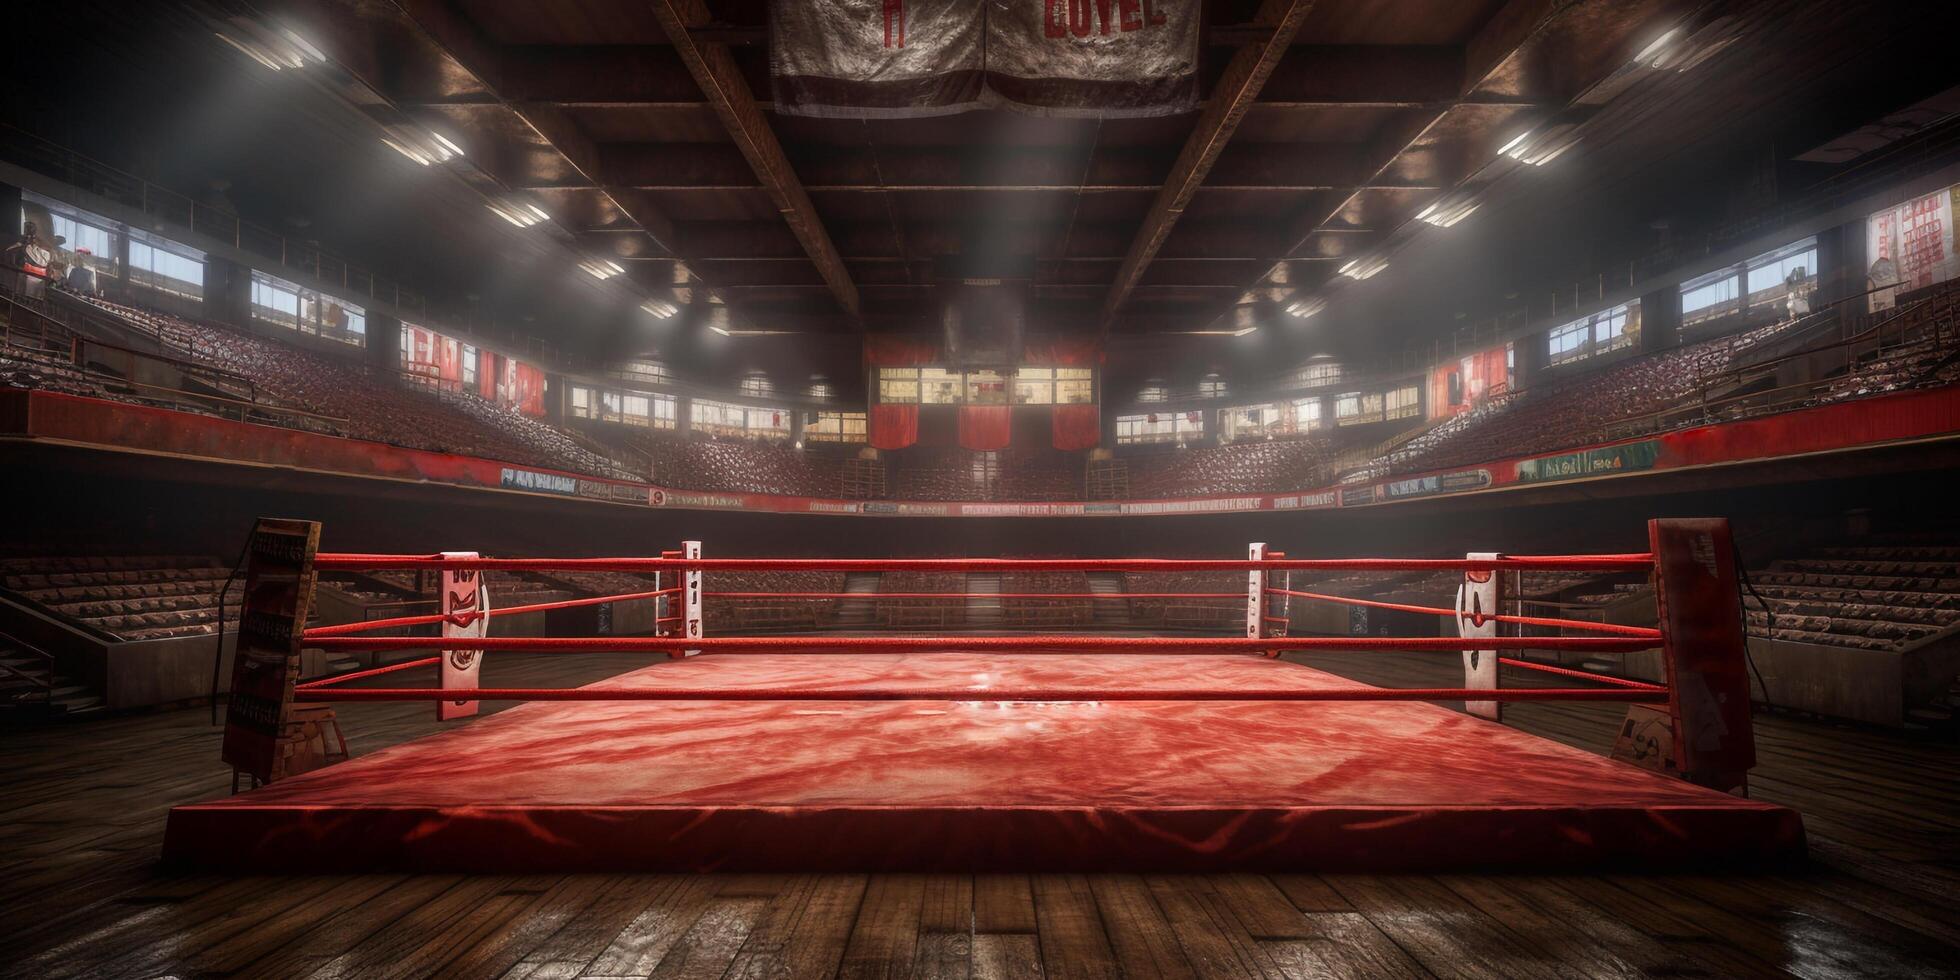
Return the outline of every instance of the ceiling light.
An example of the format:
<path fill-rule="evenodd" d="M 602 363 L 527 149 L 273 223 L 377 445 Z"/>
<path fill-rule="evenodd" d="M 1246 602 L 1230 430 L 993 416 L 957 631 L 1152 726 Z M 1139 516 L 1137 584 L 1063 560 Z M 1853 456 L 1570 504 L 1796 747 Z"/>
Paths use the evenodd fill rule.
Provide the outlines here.
<path fill-rule="evenodd" d="M 1478 209 L 1479 203 L 1466 197 L 1455 201 L 1445 198 L 1432 203 L 1416 216 L 1419 220 L 1437 227 L 1448 228 L 1459 222 Z"/>
<path fill-rule="evenodd" d="M 501 218 L 518 227 L 530 227 L 548 219 L 549 215 L 534 204 L 512 200 L 505 201 L 490 201 L 485 205 Z"/>
<path fill-rule="evenodd" d="M 1578 138 L 1564 139 L 1576 128 L 1571 125 L 1559 125 L 1541 134 L 1524 133 L 1505 145 L 1500 154 L 1533 166 L 1542 166 L 1556 158 L 1578 142 Z"/>
<path fill-rule="evenodd" d="M 1633 59 L 1635 64 L 1646 64 L 1655 69 L 1664 68 L 1669 46 L 1679 32 L 1677 27 L 1662 34 L 1647 46 Z"/>
<path fill-rule="evenodd" d="M 403 155 L 423 166 L 443 162 L 462 155 L 462 151 L 451 141 L 436 133 L 407 125 L 390 125 L 384 127 L 385 135 L 381 136 L 382 142 Z"/>
<path fill-rule="evenodd" d="M 1498 151 L 1500 155 L 1510 155 L 1515 157 L 1513 150 L 1518 148 L 1531 134 L 1528 130 L 1519 134 L 1508 142 Z"/>
<path fill-rule="evenodd" d="M 678 308 L 675 304 L 662 300 L 650 299 L 640 304 L 640 309 L 659 319 L 668 319 L 678 314 Z"/>
<path fill-rule="evenodd" d="M 1339 275 L 1358 280 L 1371 278 L 1387 268 L 1389 260 L 1380 256 L 1370 256 L 1352 260 L 1341 267 L 1338 271 Z"/>
<path fill-rule="evenodd" d="M 1297 318 L 1305 319 L 1316 314 L 1324 309 L 1326 302 L 1323 298 L 1310 296 L 1299 299 L 1290 304 L 1285 308 L 1287 313 Z"/>
<path fill-rule="evenodd" d="M 295 33 L 282 27 L 271 27 L 249 17 L 232 17 L 224 23 L 225 30 L 213 32 L 220 40 L 273 71 L 303 68 L 308 61 L 323 63 L 327 58 L 318 48 Z"/>
<path fill-rule="evenodd" d="M 608 260 L 589 259 L 579 263 L 579 268 L 595 278 L 601 280 L 609 279 L 623 274 L 626 270 L 618 263 Z"/>

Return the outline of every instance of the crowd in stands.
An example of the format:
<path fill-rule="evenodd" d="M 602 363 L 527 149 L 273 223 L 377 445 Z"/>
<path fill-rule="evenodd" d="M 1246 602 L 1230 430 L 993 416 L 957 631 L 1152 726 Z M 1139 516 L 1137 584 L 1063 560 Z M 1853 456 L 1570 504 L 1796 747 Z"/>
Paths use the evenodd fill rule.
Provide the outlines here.
<path fill-rule="evenodd" d="M 1806 557 L 1777 560 L 1750 575 L 1753 588 L 1744 592 L 1744 606 L 1752 634 L 1790 641 L 1894 652 L 1960 624 L 1960 547 L 1916 544 L 1823 548 Z"/>
<path fill-rule="evenodd" d="M 127 641 L 159 639 L 211 634 L 219 618 L 218 598 L 229 572 L 219 560 L 206 557 L 169 556 L 21 557 L 0 561 L 0 585 L 59 617 Z M 235 588 L 227 600 L 225 618 L 235 624 L 241 595 Z"/>

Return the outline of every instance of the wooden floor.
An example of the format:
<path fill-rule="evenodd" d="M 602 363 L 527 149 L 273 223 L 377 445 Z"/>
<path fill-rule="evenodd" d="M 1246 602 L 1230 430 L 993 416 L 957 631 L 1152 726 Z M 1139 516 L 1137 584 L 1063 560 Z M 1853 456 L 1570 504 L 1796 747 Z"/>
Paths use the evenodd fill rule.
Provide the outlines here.
<path fill-rule="evenodd" d="M 205 709 L 189 709 L 0 734 L 0 976 L 587 976 L 1280 977 L 1369 976 L 1960 976 L 1960 747 L 1782 718 L 1760 719 L 1756 795 L 1801 809 L 1811 834 L 1814 868 L 1776 876 L 774 876 L 370 876 L 259 879 L 163 873 L 155 864 L 166 808 L 226 792 L 228 780 Z M 521 685 L 583 684 L 642 662 L 642 657 L 536 658 L 490 657 L 486 683 Z M 1527 704 L 1512 713 L 1519 728 L 1603 752 L 1618 713 L 1612 706 Z M 435 729 L 423 705 L 342 705 L 354 752 L 370 751 Z M 1309 661 L 1370 682 L 1419 686 L 1448 678 L 1447 659 L 1328 654 Z"/>

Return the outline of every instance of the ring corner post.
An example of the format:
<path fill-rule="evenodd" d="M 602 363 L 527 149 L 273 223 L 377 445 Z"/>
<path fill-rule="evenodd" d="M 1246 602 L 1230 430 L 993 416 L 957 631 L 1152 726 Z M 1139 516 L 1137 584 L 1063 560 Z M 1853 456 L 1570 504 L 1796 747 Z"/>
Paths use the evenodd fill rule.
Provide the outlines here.
<path fill-rule="evenodd" d="M 1468 639 L 1494 638 L 1498 635 L 1502 596 L 1502 576 L 1495 567 L 1479 570 L 1466 570 L 1456 593 L 1456 620 L 1459 636 Z M 1496 690 L 1500 686 L 1499 651 L 1495 649 L 1465 649 L 1462 654 L 1466 690 Z M 1465 711 L 1474 716 L 1497 722 L 1503 721 L 1503 701 L 1465 701 Z M 1497 561 L 1504 557 L 1498 553 L 1467 553 L 1465 558 L 1474 561 Z"/>
<path fill-rule="evenodd" d="M 688 565 L 683 575 L 683 634 L 686 639 L 697 640 L 704 636 L 703 594 L 703 575 L 698 566 Z M 697 540 L 682 541 L 682 556 L 685 561 L 696 562 L 702 558 L 702 542 Z M 699 648 L 682 650 L 679 656 L 696 656 L 702 652 Z"/>
<path fill-rule="evenodd" d="M 1266 636 L 1265 624 L 1266 571 L 1263 567 L 1254 567 L 1247 572 L 1247 598 L 1245 636 L 1251 640 Z M 1266 543 L 1260 542 L 1248 544 L 1248 560 L 1262 563 L 1268 557 Z M 1275 656 L 1276 650 L 1261 651 L 1267 657 Z"/>
<path fill-rule="evenodd" d="M 490 605 L 483 572 L 475 569 L 444 567 L 439 575 L 441 634 L 446 638 L 482 638 L 487 636 Z M 469 648 L 440 650 L 440 686 L 445 689 L 474 689 L 479 687 L 480 668 L 488 651 Z M 479 701 L 437 701 L 437 717 L 440 722 L 479 714 Z M 474 560 L 481 556 L 476 552 L 442 552 L 444 562 Z"/>
<path fill-rule="evenodd" d="M 1723 517 L 1692 519 L 1658 519 L 1648 522 L 1656 595 L 1676 769 L 1684 779 L 1722 792 L 1747 792 L 1747 774 L 1756 761 L 1741 601 L 1730 525 Z"/>
<path fill-rule="evenodd" d="M 295 708 L 294 688 L 299 675 L 304 629 L 313 603 L 320 524 L 313 521 L 261 518 L 256 521 L 247 544 L 245 576 L 220 758 L 233 768 L 233 789 L 241 772 L 262 785 L 313 768 L 300 753 L 307 746 L 304 721 Z"/>

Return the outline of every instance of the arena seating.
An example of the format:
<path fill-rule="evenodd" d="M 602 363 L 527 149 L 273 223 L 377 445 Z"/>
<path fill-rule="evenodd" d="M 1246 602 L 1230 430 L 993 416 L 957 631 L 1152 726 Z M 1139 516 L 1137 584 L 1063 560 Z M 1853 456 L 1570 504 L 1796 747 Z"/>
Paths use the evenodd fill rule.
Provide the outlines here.
<path fill-rule="evenodd" d="M 1169 573 L 1124 573 L 1124 591 L 1130 593 L 1234 593 L 1232 598 L 1198 598 L 1184 599 L 1134 598 L 1127 601 L 1133 626 L 1196 629 L 1243 629 L 1246 617 L 1246 599 L 1237 597 L 1247 589 L 1245 576 L 1230 572 L 1173 572 Z"/>
<path fill-rule="evenodd" d="M 965 624 L 968 605 L 964 597 L 940 599 L 893 598 L 881 596 L 876 601 L 877 620 L 883 625 L 909 627 L 937 627 Z M 967 578 L 962 573 L 894 571 L 882 574 L 880 593 L 937 593 L 960 594 L 967 592 Z"/>
<path fill-rule="evenodd" d="M 1824 548 L 1800 558 L 1780 559 L 1750 574 L 1754 589 L 1743 595 L 1751 633 L 1792 641 L 1873 650 L 1898 650 L 1960 624 L 1960 547 L 1937 545 L 1876 545 Z"/>
<path fill-rule="evenodd" d="M 1255 493 L 1309 488 L 1324 483 L 1326 466 L 1332 455 L 1332 444 L 1326 437 L 1318 437 L 1239 443 L 1216 447 L 1178 449 L 1132 458 L 1128 475 L 1132 496 L 1145 499 L 1212 494 Z"/>
<path fill-rule="evenodd" d="M 621 464 L 580 446 L 565 433 L 535 419 L 500 409 L 469 393 L 432 391 L 362 365 L 256 335 L 91 297 L 93 305 L 147 328 L 187 338 L 192 359 L 254 379 L 269 403 L 344 419 L 332 427 L 336 434 L 395 445 L 625 479 L 644 478 Z"/>
<path fill-rule="evenodd" d="M 834 458 L 778 443 L 740 440 L 705 440 L 661 432 L 648 433 L 629 443 L 652 459 L 652 482 L 676 489 L 718 492 L 747 492 L 797 496 L 836 497 L 841 494 L 839 462 Z"/>
<path fill-rule="evenodd" d="M 205 556 L 158 556 L 56 557 L 21 558 L 0 560 L 0 585 L 59 617 L 127 641 L 210 634 L 216 627 L 219 594 L 229 571 L 219 560 Z M 228 601 L 226 618 L 235 624 L 240 596 L 235 591 Z"/>
<path fill-rule="evenodd" d="M 1077 500 L 1082 496 L 1081 457 L 1047 450 L 1012 449 L 995 452 L 991 475 L 977 454 L 968 450 L 914 448 L 896 455 L 892 468 L 892 495 L 899 499 L 939 501 L 982 500 L 1013 501 Z"/>
<path fill-rule="evenodd" d="M 703 612 L 711 632 L 740 632 L 764 629 L 822 628 L 836 624 L 839 599 L 762 598 L 753 599 L 716 596 L 718 592 L 762 593 L 843 592 L 845 576 L 841 573 L 768 571 L 764 572 L 712 572 L 703 574 Z"/>
<path fill-rule="evenodd" d="M 1000 602 L 1004 626 L 1021 626 L 1056 627 L 1088 625 L 1094 619 L 1093 599 L 1003 598 Z M 1087 573 L 1053 572 L 1010 572 L 1001 574 L 1001 593 L 1046 593 L 1081 595 L 1091 592 Z"/>

